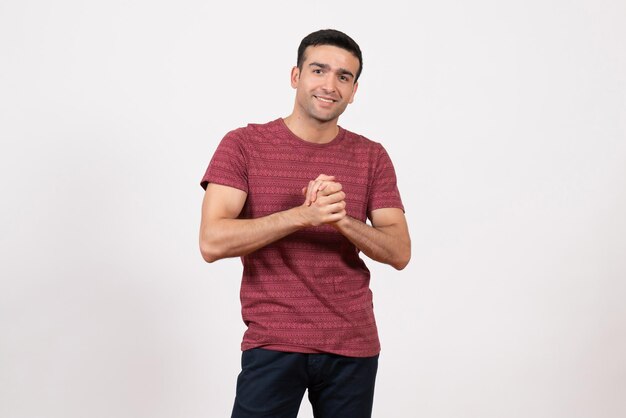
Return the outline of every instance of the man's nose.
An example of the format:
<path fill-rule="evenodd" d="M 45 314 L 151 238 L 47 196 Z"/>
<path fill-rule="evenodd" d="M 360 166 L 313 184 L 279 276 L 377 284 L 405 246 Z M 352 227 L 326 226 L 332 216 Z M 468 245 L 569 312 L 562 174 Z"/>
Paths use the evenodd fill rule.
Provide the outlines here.
<path fill-rule="evenodd" d="M 329 74 L 325 77 L 324 81 L 323 88 L 325 92 L 330 93 L 335 92 L 336 88 L 336 82 L 335 77 L 331 74 Z"/>

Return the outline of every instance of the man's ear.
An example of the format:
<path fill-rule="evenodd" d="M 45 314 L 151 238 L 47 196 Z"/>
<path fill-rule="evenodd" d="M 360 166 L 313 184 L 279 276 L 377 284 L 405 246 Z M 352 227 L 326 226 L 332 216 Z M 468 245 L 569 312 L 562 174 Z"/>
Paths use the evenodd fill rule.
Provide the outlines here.
<path fill-rule="evenodd" d="M 290 79 L 292 88 L 297 88 L 298 83 L 300 75 L 300 71 L 298 67 L 296 66 L 294 66 L 291 71 L 291 77 Z"/>
<path fill-rule="evenodd" d="M 352 92 L 348 103 L 350 104 L 354 101 L 354 97 L 358 88 L 358 80 L 354 85 L 353 90 Z"/>

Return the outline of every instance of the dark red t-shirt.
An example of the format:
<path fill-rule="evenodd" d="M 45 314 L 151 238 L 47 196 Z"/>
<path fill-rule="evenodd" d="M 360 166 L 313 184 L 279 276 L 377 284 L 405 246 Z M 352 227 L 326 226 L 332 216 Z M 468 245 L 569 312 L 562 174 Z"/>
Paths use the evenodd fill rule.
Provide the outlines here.
<path fill-rule="evenodd" d="M 242 341 L 242 350 L 260 347 L 281 351 L 308 353 L 324 352 L 356 357 L 369 357 L 379 353 L 380 347 L 373 310 L 372 293 L 369 287 L 370 273 L 359 255 L 359 250 L 346 238 L 332 227 L 325 225 L 301 230 L 243 257 L 243 275 L 241 289 L 242 317 L 248 328 Z M 204 189 L 209 182 L 237 188 L 247 193 L 247 199 L 239 218 L 257 218 L 298 206 L 303 203 L 302 188 L 320 174 L 333 175 L 342 184 L 349 216 L 364 222 L 373 210 L 381 208 L 404 208 L 397 188 L 395 171 L 388 155 L 381 145 L 341 128 L 337 136 L 329 143 L 315 144 L 300 139 L 289 130 L 281 118 L 266 124 L 251 124 L 228 133 L 219 144 L 201 182 Z"/>

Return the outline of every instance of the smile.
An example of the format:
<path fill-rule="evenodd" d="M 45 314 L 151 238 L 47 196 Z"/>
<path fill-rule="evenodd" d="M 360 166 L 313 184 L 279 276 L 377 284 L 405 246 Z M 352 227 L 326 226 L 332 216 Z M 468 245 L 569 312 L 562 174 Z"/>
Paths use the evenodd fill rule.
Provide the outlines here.
<path fill-rule="evenodd" d="M 337 101 L 332 99 L 326 98 L 325 98 L 317 96 L 314 95 L 315 98 L 323 102 L 328 103 L 333 103 Z"/>

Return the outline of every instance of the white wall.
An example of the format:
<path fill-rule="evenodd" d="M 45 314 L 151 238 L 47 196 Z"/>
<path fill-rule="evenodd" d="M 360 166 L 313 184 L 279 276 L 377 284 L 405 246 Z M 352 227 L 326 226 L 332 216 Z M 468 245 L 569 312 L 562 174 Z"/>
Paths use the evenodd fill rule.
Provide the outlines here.
<path fill-rule="evenodd" d="M 239 260 L 206 265 L 196 246 L 202 193 L 198 183 L 218 141 L 227 131 L 250 122 L 264 122 L 290 113 L 294 96 L 288 79 L 300 39 L 317 28 L 336 27 L 353 36 L 364 50 L 364 71 L 356 100 L 339 123 L 384 144 L 395 162 L 413 238 L 413 262 L 402 272 L 370 263 L 383 348 L 375 404 L 375 417 L 482 418 L 616 418 L 626 416 L 626 11 L 623 0 L 385 2 L 371 7 L 363 2 L 234 2 L 217 6 L 207 1 L 80 1 L 4 0 L 0 5 L 0 220 L 0 416 L 10 418 L 229 417 L 239 363 L 242 328 L 238 304 Z M 304 400 L 301 417 L 312 416 Z"/>

